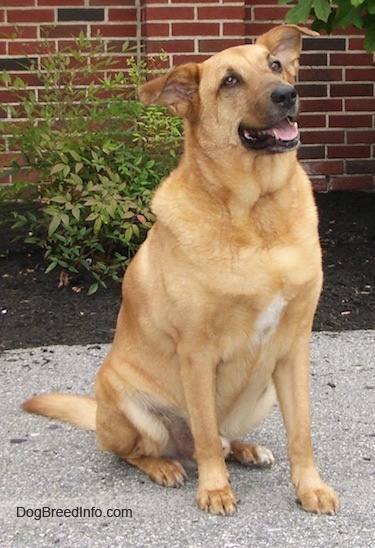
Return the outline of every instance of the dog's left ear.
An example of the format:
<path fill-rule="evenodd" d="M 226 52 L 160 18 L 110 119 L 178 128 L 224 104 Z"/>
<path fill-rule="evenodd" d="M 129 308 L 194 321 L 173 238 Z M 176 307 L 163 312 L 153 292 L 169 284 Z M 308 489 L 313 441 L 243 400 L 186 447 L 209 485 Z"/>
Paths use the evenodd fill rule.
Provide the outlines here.
<path fill-rule="evenodd" d="M 284 69 L 290 78 L 292 83 L 295 79 L 299 66 L 299 59 L 302 47 L 302 35 L 315 36 L 320 34 L 312 30 L 294 25 L 289 25 L 285 24 L 272 29 L 257 39 L 256 44 L 265 46 L 269 51 L 273 55 L 282 63 Z"/>
<path fill-rule="evenodd" d="M 183 117 L 188 117 L 197 105 L 198 98 L 199 76 L 199 71 L 198 64 L 192 63 L 188 63 L 177 67 L 164 76 L 155 79 L 142 85 L 138 90 L 140 101 L 146 105 L 162 105 L 167 106 L 172 113 Z"/>

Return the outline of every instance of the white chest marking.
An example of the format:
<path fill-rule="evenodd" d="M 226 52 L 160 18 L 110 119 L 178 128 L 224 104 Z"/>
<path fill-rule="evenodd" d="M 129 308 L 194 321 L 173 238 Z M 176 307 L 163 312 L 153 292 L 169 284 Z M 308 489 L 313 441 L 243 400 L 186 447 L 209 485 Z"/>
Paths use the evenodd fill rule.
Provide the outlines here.
<path fill-rule="evenodd" d="M 282 312 L 286 304 L 286 301 L 280 292 L 278 293 L 273 300 L 265 310 L 261 312 L 256 321 L 255 330 L 252 341 L 253 344 L 257 345 L 268 342 L 274 333 L 279 323 Z"/>

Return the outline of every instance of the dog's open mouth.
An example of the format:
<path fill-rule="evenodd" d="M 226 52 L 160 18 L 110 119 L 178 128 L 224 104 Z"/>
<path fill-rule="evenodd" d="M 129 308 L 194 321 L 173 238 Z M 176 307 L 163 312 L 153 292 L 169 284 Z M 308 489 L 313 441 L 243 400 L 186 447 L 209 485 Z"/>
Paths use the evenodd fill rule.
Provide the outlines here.
<path fill-rule="evenodd" d="M 292 150 L 298 147 L 300 143 L 299 138 L 298 123 L 287 117 L 275 126 L 264 130 L 257 130 L 248 128 L 242 125 L 239 128 L 239 135 L 246 148 L 258 150 L 265 149 L 270 152 L 284 152 Z"/>

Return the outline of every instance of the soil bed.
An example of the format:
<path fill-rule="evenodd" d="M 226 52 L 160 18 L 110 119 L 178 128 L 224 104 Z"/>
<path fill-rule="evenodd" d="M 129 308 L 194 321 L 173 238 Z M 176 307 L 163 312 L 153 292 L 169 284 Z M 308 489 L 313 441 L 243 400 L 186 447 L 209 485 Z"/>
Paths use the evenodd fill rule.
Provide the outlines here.
<path fill-rule="evenodd" d="M 44 274 L 46 266 L 42 253 L 38 248 L 22 243 L 20 230 L 10 230 L 9 207 L 0 206 L 0 302 L 0 350 L 55 344 L 85 344 L 110 342 L 113 337 L 121 296 L 120 284 L 112 282 L 107 290 L 102 290 L 91 296 L 86 295 L 89 282 L 80 280 L 72 280 L 69 287 L 58 288 L 60 271 Z M 323 251 L 323 262 L 325 277 L 324 288 L 314 323 L 314 330 L 335 331 L 365 329 L 375 329 L 375 193 L 349 192 L 334 192 L 326 194 L 315 194 L 320 216 L 320 232 Z M 83 288 L 77 293 L 72 288 L 77 286 Z"/>

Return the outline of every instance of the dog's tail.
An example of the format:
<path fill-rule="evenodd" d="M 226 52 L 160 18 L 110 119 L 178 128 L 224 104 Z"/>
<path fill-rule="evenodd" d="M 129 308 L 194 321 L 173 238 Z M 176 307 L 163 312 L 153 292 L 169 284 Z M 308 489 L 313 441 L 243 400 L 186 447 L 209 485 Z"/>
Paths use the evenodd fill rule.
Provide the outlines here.
<path fill-rule="evenodd" d="M 38 395 L 27 400 L 21 406 L 25 411 L 45 416 L 67 422 L 88 430 L 96 431 L 96 415 L 97 403 L 95 399 L 88 396 L 78 395 L 72 395 L 56 393 Z"/>

